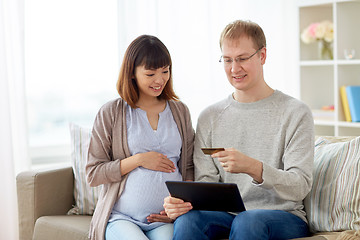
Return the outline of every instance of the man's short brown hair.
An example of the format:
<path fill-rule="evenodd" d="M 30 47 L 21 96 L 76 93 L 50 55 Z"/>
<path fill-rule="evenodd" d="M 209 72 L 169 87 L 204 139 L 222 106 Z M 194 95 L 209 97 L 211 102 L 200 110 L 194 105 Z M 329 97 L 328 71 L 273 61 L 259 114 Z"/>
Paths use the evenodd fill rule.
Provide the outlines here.
<path fill-rule="evenodd" d="M 250 38 L 253 42 L 256 49 L 259 49 L 263 47 L 266 47 L 266 39 L 263 31 L 261 27 L 257 24 L 253 22 L 249 21 L 239 20 L 235 20 L 237 21 L 232 22 L 225 27 L 221 34 L 220 39 L 220 47 L 222 50 L 223 43 L 225 39 L 235 40 L 240 38 L 241 37 L 246 36 Z"/>

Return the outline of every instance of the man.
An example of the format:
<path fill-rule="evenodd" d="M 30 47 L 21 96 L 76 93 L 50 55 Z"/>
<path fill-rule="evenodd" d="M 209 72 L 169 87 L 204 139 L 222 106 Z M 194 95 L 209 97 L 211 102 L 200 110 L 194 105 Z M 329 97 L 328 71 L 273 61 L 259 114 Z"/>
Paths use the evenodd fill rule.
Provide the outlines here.
<path fill-rule="evenodd" d="M 266 41 L 263 31 L 256 23 L 240 20 L 231 23 L 225 27 L 220 38 L 220 46 L 222 53 L 221 61 L 224 65 L 225 72 L 230 83 L 234 88 L 234 92 L 228 98 L 209 107 L 202 112 L 198 120 L 194 151 L 195 179 L 199 181 L 236 183 L 242 196 L 247 210 L 238 214 L 212 211 L 196 211 L 192 209 L 191 203 L 185 203 L 180 199 L 169 197 L 165 198 L 164 207 L 169 218 L 176 219 L 174 226 L 174 239 L 215 239 L 219 238 L 242 239 L 288 239 L 308 236 L 308 228 L 304 209 L 303 200 L 310 190 L 312 185 L 312 172 L 314 149 L 314 129 L 311 111 L 305 104 L 283 93 L 268 86 L 264 79 L 263 70 L 267 54 L 266 49 Z M 201 147 L 224 147 L 225 150 L 209 156 L 204 155 L 201 151 Z"/>

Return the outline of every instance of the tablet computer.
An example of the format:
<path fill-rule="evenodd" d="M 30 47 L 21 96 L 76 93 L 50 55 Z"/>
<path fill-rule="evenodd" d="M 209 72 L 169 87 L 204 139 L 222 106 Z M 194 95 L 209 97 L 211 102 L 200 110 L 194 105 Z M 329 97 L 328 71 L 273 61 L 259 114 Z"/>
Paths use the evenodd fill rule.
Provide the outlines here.
<path fill-rule="evenodd" d="M 232 183 L 199 182 L 181 181 L 166 181 L 166 184 L 171 196 L 182 199 L 186 202 L 190 202 L 195 210 L 221 211 L 234 212 L 240 212 L 246 210 L 242 199 L 240 193 L 236 184 Z"/>

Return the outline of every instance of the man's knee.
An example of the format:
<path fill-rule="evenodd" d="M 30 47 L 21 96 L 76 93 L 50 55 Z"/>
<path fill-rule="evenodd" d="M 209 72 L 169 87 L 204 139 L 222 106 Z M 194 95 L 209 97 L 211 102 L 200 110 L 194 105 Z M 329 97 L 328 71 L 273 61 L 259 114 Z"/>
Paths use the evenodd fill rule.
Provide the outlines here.
<path fill-rule="evenodd" d="M 195 225 L 199 221 L 201 221 L 201 219 L 199 211 L 193 210 L 194 211 L 190 211 L 185 214 L 182 215 L 177 218 L 174 223 L 174 228 L 180 228 L 178 227 L 185 228 L 190 228 Z"/>
<path fill-rule="evenodd" d="M 266 237 L 269 233 L 269 229 L 266 223 L 266 221 L 264 221 L 264 217 L 261 211 L 255 210 L 249 210 L 251 211 L 246 211 L 242 212 L 235 217 L 232 224 L 231 229 L 231 233 L 232 239 L 266 239 Z"/>
<path fill-rule="evenodd" d="M 232 224 L 232 228 L 254 228 L 255 226 L 258 228 L 265 224 L 264 223 L 263 219 L 260 216 L 259 212 L 255 210 L 252 211 L 246 211 L 242 212 L 235 217 Z"/>
<path fill-rule="evenodd" d="M 177 239 L 183 240 L 200 239 L 204 239 L 202 235 L 202 233 L 199 227 L 201 223 L 201 217 L 199 211 L 193 210 L 185 214 L 178 217 L 174 223 L 174 233 L 173 240 L 179 240 Z"/>

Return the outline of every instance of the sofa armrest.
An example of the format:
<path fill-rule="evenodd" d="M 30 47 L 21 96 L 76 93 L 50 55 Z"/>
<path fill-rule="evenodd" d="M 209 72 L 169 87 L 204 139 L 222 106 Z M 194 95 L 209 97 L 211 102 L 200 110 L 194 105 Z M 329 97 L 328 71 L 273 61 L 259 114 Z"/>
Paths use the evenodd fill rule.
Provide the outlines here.
<path fill-rule="evenodd" d="M 42 216 L 57 215 L 65 215 L 71 208 L 74 203 L 73 191 L 74 181 L 73 171 L 71 167 L 66 167 L 64 168 L 47 170 L 27 171 L 18 174 L 16 178 L 18 202 L 19 226 L 19 232 L 20 240 L 32 239 L 35 223 L 38 218 Z"/>

